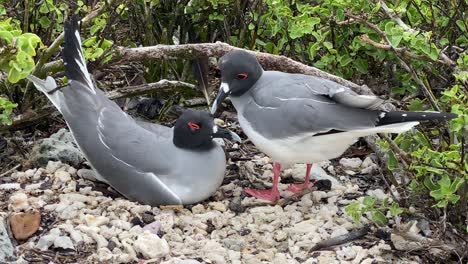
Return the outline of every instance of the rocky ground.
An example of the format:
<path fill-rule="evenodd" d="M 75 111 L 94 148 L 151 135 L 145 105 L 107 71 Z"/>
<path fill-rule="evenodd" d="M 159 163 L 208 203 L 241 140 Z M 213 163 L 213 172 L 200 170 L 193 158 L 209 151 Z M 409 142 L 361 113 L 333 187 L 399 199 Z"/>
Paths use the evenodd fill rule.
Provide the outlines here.
<path fill-rule="evenodd" d="M 246 187 L 268 187 L 271 180 L 271 161 L 248 144 L 228 146 L 227 151 L 231 158 L 225 181 L 221 187 L 208 201 L 190 206 L 169 206 L 153 207 L 128 201 L 106 185 L 93 181 L 93 172 L 82 165 L 79 155 L 71 149 L 58 151 L 53 146 L 45 147 L 43 141 L 36 146 L 36 157 L 32 164 L 48 163 L 44 166 L 23 171 L 12 171 L 0 177 L 0 263 L 11 261 L 17 263 L 237 263 L 421 263 L 424 258 L 411 252 L 405 240 L 391 233 L 393 229 L 407 224 L 409 232 L 416 236 L 428 232 L 415 221 L 406 221 L 399 218 L 391 219 L 388 227 L 376 228 L 374 224 L 367 228 L 362 225 L 369 223 L 364 217 L 361 224 L 357 224 L 343 211 L 346 205 L 369 194 L 380 200 L 391 197 L 384 191 L 385 186 L 369 151 L 364 148 L 355 148 L 347 154 L 348 158 L 317 164 L 313 168 L 312 177 L 318 181 L 314 190 L 297 197 L 291 197 L 285 190 L 289 183 L 304 180 L 305 165 L 296 165 L 284 171 L 280 188 L 285 197 L 277 205 L 270 205 L 246 196 L 242 189 Z M 67 152 L 71 158 L 68 162 L 71 166 L 61 162 L 47 161 L 48 157 L 41 156 L 45 152 L 60 156 Z M 69 144 L 66 131 L 52 137 L 53 144 Z"/>

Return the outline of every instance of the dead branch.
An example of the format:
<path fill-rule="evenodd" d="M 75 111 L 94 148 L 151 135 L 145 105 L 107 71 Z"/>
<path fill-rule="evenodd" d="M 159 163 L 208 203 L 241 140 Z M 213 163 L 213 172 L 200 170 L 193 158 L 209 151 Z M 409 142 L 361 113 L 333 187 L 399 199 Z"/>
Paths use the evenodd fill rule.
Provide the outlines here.
<path fill-rule="evenodd" d="M 403 56 L 413 59 L 428 61 L 434 61 L 426 56 L 417 54 L 411 52 L 407 49 L 405 48 L 393 47 L 390 45 L 377 42 L 371 39 L 370 39 L 368 35 L 364 34 L 364 35 L 359 36 L 360 40 L 376 48 L 386 50 L 393 50 Z M 449 66 L 454 66 L 444 61 L 439 59 L 437 62 Z"/>
<path fill-rule="evenodd" d="M 365 227 L 355 230 L 354 230 L 344 235 L 333 237 L 327 240 L 322 241 L 318 243 L 309 250 L 309 253 L 326 248 L 327 248 L 343 244 L 355 240 L 362 238 L 370 232 L 370 227 L 368 226 L 363 226 Z"/>
<path fill-rule="evenodd" d="M 160 81 L 153 83 L 146 84 L 134 86 L 130 86 L 109 91 L 105 94 L 111 99 L 118 99 L 118 98 L 134 96 L 148 93 L 157 90 L 171 89 L 179 87 L 184 87 L 194 89 L 197 87 L 192 84 L 180 81 L 164 80 L 160 80 Z"/>
<path fill-rule="evenodd" d="M 178 87 L 184 87 L 188 88 L 195 89 L 196 86 L 192 84 L 179 81 L 165 80 L 160 80 L 159 82 L 146 84 L 115 89 L 105 93 L 112 100 L 125 97 L 129 97 L 148 93 L 153 91 L 158 90 L 172 89 Z M 9 126 L 5 125 L 0 126 L 0 131 L 14 131 L 24 129 L 40 123 L 53 113 L 59 113 L 54 107 L 50 106 L 46 106 L 38 111 L 27 114 L 18 119 L 13 121 L 12 125 Z"/>
<path fill-rule="evenodd" d="M 147 47 L 131 48 L 117 47 L 116 55 L 111 64 L 120 64 L 134 61 L 157 60 L 176 58 L 193 59 L 203 57 L 220 57 L 232 50 L 237 49 L 243 50 L 255 55 L 265 69 L 282 71 L 292 73 L 302 73 L 320 77 L 331 80 L 350 88 L 360 94 L 373 95 L 372 91 L 366 86 L 361 86 L 347 80 L 293 60 L 284 56 L 276 55 L 237 48 L 221 42 L 214 43 L 185 44 L 177 45 L 159 45 Z"/>

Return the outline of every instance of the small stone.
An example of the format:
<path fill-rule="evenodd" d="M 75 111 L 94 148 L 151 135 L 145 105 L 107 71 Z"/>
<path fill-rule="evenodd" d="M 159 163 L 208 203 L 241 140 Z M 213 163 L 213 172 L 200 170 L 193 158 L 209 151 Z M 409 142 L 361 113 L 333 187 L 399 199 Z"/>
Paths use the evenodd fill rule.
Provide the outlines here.
<path fill-rule="evenodd" d="M 53 244 L 54 248 L 70 249 L 74 249 L 74 246 L 70 238 L 71 237 L 65 236 L 60 236 L 54 240 Z"/>
<path fill-rule="evenodd" d="M 352 176 L 353 176 L 357 173 L 351 170 L 345 170 L 344 172 L 349 175 Z"/>
<path fill-rule="evenodd" d="M 135 226 L 139 226 L 143 227 L 144 225 L 143 221 L 137 216 L 136 216 L 132 218 L 130 222 L 131 224 Z"/>
<path fill-rule="evenodd" d="M 87 169 L 81 169 L 77 171 L 77 175 L 81 178 L 92 181 L 97 181 L 96 179 L 95 172 L 93 170 Z"/>
<path fill-rule="evenodd" d="M 213 202 L 209 203 L 209 206 L 214 210 L 216 210 L 222 212 L 226 212 L 227 209 L 225 204 L 221 202 Z"/>
<path fill-rule="evenodd" d="M 85 220 L 88 226 L 91 226 L 98 227 L 102 225 L 106 224 L 110 221 L 109 220 L 108 218 L 103 216 L 85 215 Z"/>
<path fill-rule="evenodd" d="M 59 170 L 54 173 L 54 177 L 60 182 L 62 183 L 66 183 L 71 180 L 71 174 L 66 171 Z"/>
<path fill-rule="evenodd" d="M 334 237 L 336 237 L 347 234 L 349 233 L 347 229 L 345 227 L 341 226 L 336 226 L 338 227 L 335 227 L 331 235 L 332 239 Z"/>
<path fill-rule="evenodd" d="M 99 248 L 97 251 L 98 259 L 100 263 L 106 263 L 112 259 L 113 255 L 111 251 L 107 248 L 103 247 L 104 248 Z"/>
<path fill-rule="evenodd" d="M 18 211 L 27 209 L 29 206 L 28 198 L 26 194 L 21 192 L 17 192 L 10 197 L 9 202 L 9 208 L 14 211 Z"/>
<path fill-rule="evenodd" d="M 26 171 L 25 170 L 25 174 L 26 178 L 27 178 L 31 179 L 34 175 L 36 173 L 37 169 L 30 169 Z"/>
<path fill-rule="evenodd" d="M 274 239 L 278 242 L 283 241 L 287 239 L 288 235 L 285 231 L 281 230 L 277 232 L 276 232 L 274 236 Z"/>
<path fill-rule="evenodd" d="M 32 236 L 38 229 L 40 225 L 41 218 L 41 214 L 36 211 L 35 212 L 19 213 L 15 213 L 10 216 L 10 225 L 12 232 L 14 236 L 17 240 L 25 240 Z"/>
<path fill-rule="evenodd" d="M 242 213 L 247 209 L 242 205 L 241 201 L 241 198 L 239 197 L 235 197 L 229 204 L 229 209 L 234 212 L 237 213 Z"/>
<path fill-rule="evenodd" d="M 42 175 L 42 174 L 44 170 L 43 168 L 39 168 L 35 173 L 32 178 L 34 180 L 39 180 Z"/>
<path fill-rule="evenodd" d="M 379 200 L 382 201 L 389 197 L 388 196 L 388 195 L 384 193 L 382 189 L 377 189 L 373 190 L 369 190 L 365 193 L 368 195 L 374 197 Z"/>
<path fill-rule="evenodd" d="M 159 232 L 161 228 L 161 223 L 159 221 L 155 221 L 143 227 L 143 230 L 147 230 L 151 232 L 152 233 L 157 235 Z"/>
<path fill-rule="evenodd" d="M 51 232 L 49 234 L 41 236 L 35 246 L 37 248 L 42 251 L 43 251 L 47 250 L 50 246 L 54 244 L 54 241 L 60 236 L 56 234 Z"/>
<path fill-rule="evenodd" d="M 144 214 L 143 212 L 141 219 L 142 217 L 142 221 L 146 224 L 149 224 L 153 222 L 154 220 L 154 214 L 150 212 L 145 212 Z"/>
<path fill-rule="evenodd" d="M 193 205 L 192 210 L 191 208 L 193 214 L 200 214 L 205 212 L 205 208 L 204 208 L 203 204 L 198 204 L 194 206 Z"/>
<path fill-rule="evenodd" d="M 236 251 L 241 251 L 245 246 L 245 242 L 243 241 L 234 239 L 226 238 L 227 239 L 223 239 L 222 244 L 228 249 Z"/>
<path fill-rule="evenodd" d="M 48 161 L 46 168 L 46 172 L 52 174 L 56 172 L 59 168 L 63 166 L 62 162 L 58 161 L 54 161 L 50 160 L 51 161 Z"/>
<path fill-rule="evenodd" d="M 17 190 L 21 189 L 21 184 L 19 183 L 5 183 L 0 185 L 0 190 Z"/>
<path fill-rule="evenodd" d="M 371 157 L 366 157 L 363 162 L 362 161 L 361 168 L 365 169 L 364 168 L 372 167 L 370 166 L 376 165 L 373 161 Z"/>
<path fill-rule="evenodd" d="M 4 222 L 5 222 L 3 218 L 0 218 L 0 263 L 9 263 L 9 261 L 13 261 L 15 257 L 14 248 L 8 235 L 8 233 L 4 224 Z"/>
<path fill-rule="evenodd" d="M 160 258 L 166 256 L 169 252 L 169 246 L 165 239 L 160 238 L 155 234 L 146 232 L 139 234 L 136 240 L 133 245 L 135 251 L 142 254 L 146 258 Z"/>
<path fill-rule="evenodd" d="M 107 246 L 107 248 L 111 251 L 118 246 L 117 245 L 114 241 L 111 240 L 111 242 L 110 240 Z"/>
<path fill-rule="evenodd" d="M 352 170 L 360 168 L 361 164 L 362 164 L 362 160 L 358 158 L 343 158 L 338 162 L 346 169 L 350 169 Z"/>

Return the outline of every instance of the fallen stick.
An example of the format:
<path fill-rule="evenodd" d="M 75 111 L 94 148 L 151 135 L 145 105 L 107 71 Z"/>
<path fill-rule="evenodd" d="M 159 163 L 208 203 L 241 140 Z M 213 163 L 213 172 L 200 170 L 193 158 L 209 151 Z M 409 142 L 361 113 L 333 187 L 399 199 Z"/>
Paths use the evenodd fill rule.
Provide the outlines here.
<path fill-rule="evenodd" d="M 350 242 L 351 241 L 359 239 L 363 237 L 368 234 L 370 230 L 370 226 L 363 226 L 365 227 L 355 230 L 354 230 L 346 234 L 334 237 L 327 240 L 322 241 L 318 243 L 309 250 L 309 253 L 326 248 L 327 248 Z"/>

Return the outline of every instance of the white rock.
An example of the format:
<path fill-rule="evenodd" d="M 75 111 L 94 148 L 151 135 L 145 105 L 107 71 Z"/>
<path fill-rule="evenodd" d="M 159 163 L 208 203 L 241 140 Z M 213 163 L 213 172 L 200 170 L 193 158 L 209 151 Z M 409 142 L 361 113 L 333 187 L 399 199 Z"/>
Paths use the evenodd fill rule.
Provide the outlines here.
<path fill-rule="evenodd" d="M 37 170 L 38 169 L 27 169 L 29 170 L 25 171 L 25 174 L 26 178 L 30 178 L 29 179 L 33 178 L 33 177 L 35 174 Z"/>
<path fill-rule="evenodd" d="M 20 183 L 4 183 L 6 184 L 1 184 L 0 186 L 0 190 L 19 190 L 21 187 Z"/>
<path fill-rule="evenodd" d="M 352 169 L 352 170 L 360 168 L 361 164 L 362 164 L 362 160 L 358 158 L 341 158 L 339 162 L 344 168 L 348 169 Z"/>
<path fill-rule="evenodd" d="M 99 248 L 97 251 L 98 259 L 101 263 L 109 261 L 113 258 L 113 254 L 112 253 L 108 248 L 104 247 L 103 248 Z"/>
<path fill-rule="evenodd" d="M 34 180 L 39 180 L 42 175 L 42 174 L 44 171 L 44 169 L 43 168 L 39 168 L 35 173 L 32 178 Z"/>
<path fill-rule="evenodd" d="M 28 196 L 24 193 L 22 192 L 18 192 L 10 196 L 9 202 L 9 206 L 10 210 L 17 211 L 24 210 L 29 208 Z"/>
<path fill-rule="evenodd" d="M 209 206 L 214 210 L 216 210 L 222 212 L 226 212 L 227 209 L 225 204 L 221 202 L 213 202 L 209 203 Z"/>
<path fill-rule="evenodd" d="M 109 219 L 107 217 L 101 216 L 88 215 L 90 214 L 84 216 L 87 225 L 92 226 L 98 227 L 99 226 L 104 225 L 108 223 L 109 223 Z"/>
<path fill-rule="evenodd" d="M 38 182 L 40 183 L 35 183 L 27 185 L 26 185 L 24 189 L 26 190 L 24 191 L 31 192 L 40 188 L 43 183 L 44 182 Z"/>
<path fill-rule="evenodd" d="M 335 237 L 347 234 L 348 232 L 348 231 L 345 227 L 341 226 L 336 226 L 338 227 L 335 227 L 331 235 L 331 237 Z"/>
<path fill-rule="evenodd" d="M 355 250 L 355 246 L 346 246 L 337 251 L 337 257 L 338 259 L 344 261 L 342 260 L 348 261 L 352 260 L 356 257 L 357 253 Z"/>
<path fill-rule="evenodd" d="M 59 168 L 63 166 L 62 162 L 58 161 L 49 161 L 46 167 L 46 172 L 50 174 L 52 174 L 56 172 Z"/>
<path fill-rule="evenodd" d="M 195 214 L 200 214 L 205 212 L 206 211 L 203 205 L 204 204 L 198 204 L 192 207 L 192 213 Z"/>
<path fill-rule="evenodd" d="M 166 256 L 169 252 L 169 246 L 165 239 L 160 238 L 156 235 L 148 232 L 144 232 L 146 233 L 139 234 L 136 240 L 133 245 L 135 251 L 141 253 L 144 257 L 149 258 L 158 258 Z"/>
<path fill-rule="evenodd" d="M 65 236 L 60 236 L 55 239 L 53 244 L 55 248 L 72 249 L 74 249 L 73 243 L 72 242 L 70 238 L 71 237 Z"/>
<path fill-rule="evenodd" d="M 368 195 L 374 197 L 379 200 L 383 201 L 384 199 L 390 197 L 385 193 L 384 193 L 382 189 L 377 189 L 373 190 L 369 190 L 365 193 Z"/>
<path fill-rule="evenodd" d="M 81 178 L 92 181 L 96 181 L 96 176 L 94 171 L 89 169 L 80 169 L 77 171 L 77 175 Z"/>
<path fill-rule="evenodd" d="M 369 156 L 365 158 L 361 165 L 361 169 L 362 167 L 363 169 L 371 166 L 376 165 L 373 161 L 371 157 L 369 157 Z"/>
<path fill-rule="evenodd" d="M 77 169 L 73 167 L 69 167 L 67 171 L 69 174 L 73 176 L 76 175 L 77 171 Z"/>
<path fill-rule="evenodd" d="M 71 180 L 71 175 L 67 171 L 59 170 L 54 173 L 54 177 L 60 182 L 62 183 L 66 183 Z"/>
<path fill-rule="evenodd" d="M 58 236 L 49 235 L 45 235 L 40 237 L 35 247 L 42 251 L 44 251 L 48 249 L 54 242 L 57 237 Z"/>

